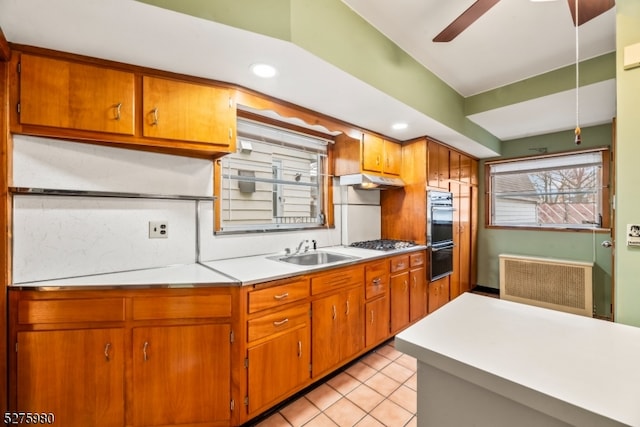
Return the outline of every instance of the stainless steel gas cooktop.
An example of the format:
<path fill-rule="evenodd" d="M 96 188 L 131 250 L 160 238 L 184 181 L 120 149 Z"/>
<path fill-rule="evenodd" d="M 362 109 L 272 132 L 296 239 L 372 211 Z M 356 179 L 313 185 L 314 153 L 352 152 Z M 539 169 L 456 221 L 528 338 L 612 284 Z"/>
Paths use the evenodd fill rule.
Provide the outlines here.
<path fill-rule="evenodd" d="M 349 246 L 358 248 L 378 250 L 387 251 L 401 249 L 411 247 L 417 245 L 412 241 L 397 240 L 389 239 L 377 239 L 375 240 L 370 240 L 351 243 Z"/>

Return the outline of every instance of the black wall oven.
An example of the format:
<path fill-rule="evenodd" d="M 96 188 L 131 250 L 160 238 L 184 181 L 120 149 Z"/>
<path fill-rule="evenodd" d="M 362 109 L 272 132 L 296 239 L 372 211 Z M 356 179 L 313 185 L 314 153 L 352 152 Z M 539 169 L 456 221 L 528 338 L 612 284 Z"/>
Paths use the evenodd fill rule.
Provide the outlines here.
<path fill-rule="evenodd" d="M 430 280 L 432 281 L 447 276 L 453 272 L 453 225 L 454 219 L 453 194 L 449 192 L 431 190 L 427 192 L 427 244 L 429 248 L 430 258 Z"/>

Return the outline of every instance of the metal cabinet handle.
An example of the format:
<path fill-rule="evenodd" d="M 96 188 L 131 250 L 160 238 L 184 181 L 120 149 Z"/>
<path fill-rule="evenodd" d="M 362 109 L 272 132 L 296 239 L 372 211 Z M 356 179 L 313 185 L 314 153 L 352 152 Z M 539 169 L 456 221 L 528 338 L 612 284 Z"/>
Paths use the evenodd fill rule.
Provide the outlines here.
<path fill-rule="evenodd" d="M 280 321 L 274 321 L 273 324 L 275 326 L 280 326 L 285 324 L 288 323 L 289 319 L 287 318 L 284 319 Z"/>
<path fill-rule="evenodd" d="M 302 356 L 302 342 L 300 341 L 298 341 L 298 358 L 301 358 Z"/>
<path fill-rule="evenodd" d="M 376 165 L 380 165 L 380 157 L 379 154 L 376 158 Z"/>
<path fill-rule="evenodd" d="M 607 240 L 601 243 L 601 246 L 607 248 L 611 248 L 613 245 L 611 241 Z"/>
<path fill-rule="evenodd" d="M 155 106 L 152 110 L 153 118 L 153 122 L 152 120 L 151 126 L 157 126 L 158 124 L 159 119 L 158 116 L 158 108 L 156 107 Z"/>
<path fill-rule="evenodd" d="M 122 104 L 120 101 L 119 103 L 115 105 L 116 112 L 115 119 L 116 121 L 120 120 L 121 116 L 121 110 Z"/>
<path fill-rule="evenodd" d="M 399 263 L 398 265 L 397 263 L 397 268 L 400 270 L 405 268 L 405 264 L 403 263 Z"/>
<path fill-rule="evenodd" d="M 346 308 L 345 315 L 347 315 L 348 316 L 350 312 L 350 306 L 348 298 L 346 301 Z"/>
<path fill-rule="evenodd" d="M 381 279 L 379 278 L 375 278 L 377 279 L 373 279 L 372 282 L 374 285 L 379 286 L 381 283 Z"/>
<path fill-rule="evenodd" d="M 417 279 L 414 275 L 413 280 L 413 288 L 416 288 L 417 286 Z"/>
<path fill-rule="evenodd" d="M 337 316 L 336 306 L 334 305 L 332 305 L 332 319 L 335 320 Z"/>
<path fill-rule="evenodd" d="M 374 321 L 374 310 L 372 310 L 370 311 L 371 317 L 371 325 L 373 325 Z"/>
<path fill-rule="evenodd" d="M 288 293 L 284 293 L 279 295 L 274 295 L 274 299 L 279 301 L 284 299 L 288 297 L 289 295 Z"/>
<path fill-rule="evenodd" d="M 146 340 L 143 345 L 143 359 L 144 361 L 148 361 L 148 356 L 147 351 L 149 344 Z"/>
<path fill-rule="evenodd" d="M 111 343 L 106 343 L 104 350 L 104 353 L 105 359 L 108 363 L 110 361 L 110 357 L 109 353 L 110 351 Z"/>
<path fill-rule="evenodd" d="M 408 288 L 408 281 L 406 280 L 404 280 L 404 287 L 403 291 L 406 292 Z"/>

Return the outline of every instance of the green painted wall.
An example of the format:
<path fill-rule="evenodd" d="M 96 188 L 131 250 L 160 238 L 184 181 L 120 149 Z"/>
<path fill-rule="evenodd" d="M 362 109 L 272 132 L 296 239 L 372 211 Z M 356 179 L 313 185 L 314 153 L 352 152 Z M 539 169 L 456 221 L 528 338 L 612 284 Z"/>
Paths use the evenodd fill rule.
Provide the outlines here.
<path fill-rule="evenodd" d="M 616 230 L 615 301 L 615 321 L 640 327 L 640 248 L 630 248 L 626 246 L 626 224 L 640 224 L 640 168 L 639 164 L 640 152 L 640 68 L 623 70 L 623 51 L 625 46 L 640 43 L 640 0 L 618 0 L 616 4 L 617 48 L 618 55 L 617 62 L 617 125 L 616 183 L 617 189 Z"/>
<path fill-rule="evenodd" d="M 481 197 L 479 201 L 478 264 L 478 284 L 499 289 L 499 255 L 505 253 L 583 261 L 595 263 L 594 273 L 594 305 L 599 316 L 610 317 L 611 291 L 611 278 L 612 266 L 610 249 L 602 248 L 601 243 L 605 240 L 610 240 L 610 234 L 606 232 L 590 233 L 580 232 L 533 231 L 506 229 L 489 229 L 484 227 L 485 200 Z M 546 148 L 548 153 L 561 152 L 575 150 L 573 130 L 503 142 L 502 158 L 536 155 L 535 149 Z M 612 125 L 602 125 L 583 129 L 583 141 L 579 149 L 607 146 L 611 145 Z M 484 180 L 480 180 L 479 194 L 485 194 Z M 484 172 L 484 162 L 481 162 L 480 171 Z"/>

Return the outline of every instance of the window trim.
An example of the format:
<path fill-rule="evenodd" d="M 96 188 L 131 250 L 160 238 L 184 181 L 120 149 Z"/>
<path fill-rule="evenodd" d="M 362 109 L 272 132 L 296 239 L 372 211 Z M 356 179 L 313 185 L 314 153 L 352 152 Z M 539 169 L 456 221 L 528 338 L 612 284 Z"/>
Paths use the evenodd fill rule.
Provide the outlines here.
<path fill-rule="evenodd" d="M 530 156 L 522 156 L 504 159 L 489 160 L 485 162 L 484 167 L 485 171 L 484 176 L 485 195 L 484 199 L 485 228 L 490 229 L 502 229 L 534 231 L 576 232 L 597 233 L 610 233 L 611 229 L 611 211 L 612 207 L 611 194 L 611 182 L 613 178 L 611 176 L 612 164 L 611 147 L 606 146 L 579 150 L 564 151 Z M 491 166 L 498 164 L 565 156 L 575 155 L 591 152 L 601 152 L 602 158 L 601 194 L 602 212 L 602 223 L 600 227 L 590 228 L 573 227 L 523 226 L 495 225 L 491 224 L 492 204 L 491 179 Z"/>
<path fill-rule="evenodd" d="M 327 140 L 329 141 L 324 158 L 326 173 L 322 177 L 321 193 L 323 201 L 325 221 L 322 225 L 299 227 L 277 227 L 271 228 L 223 229 L 221 212 L 222 206 L 221 200 L 222 196 L 223 171 L 222 158 L 214 160 L 214 172 L 213 176 L 214 186 L 214 226 L 213 231 L 215 235 L 240 234 L 253 233 L 292 232 L 319 229 L 331 229 L 335 227 L 334 218 L 333 188 L 331 179 L 333 175 L 333 148 L 335 141 L 334 136 L 284 122 L 279 121 L 272 118 L 263 117 L 254 113 L 238 110 L 238 117 L 270 127 L 278 127 L 289 131 Z"/>

